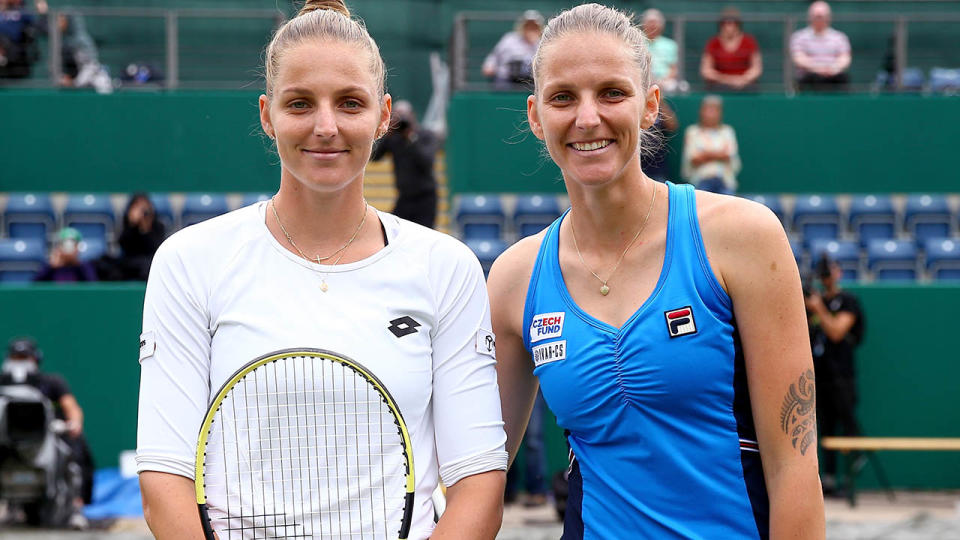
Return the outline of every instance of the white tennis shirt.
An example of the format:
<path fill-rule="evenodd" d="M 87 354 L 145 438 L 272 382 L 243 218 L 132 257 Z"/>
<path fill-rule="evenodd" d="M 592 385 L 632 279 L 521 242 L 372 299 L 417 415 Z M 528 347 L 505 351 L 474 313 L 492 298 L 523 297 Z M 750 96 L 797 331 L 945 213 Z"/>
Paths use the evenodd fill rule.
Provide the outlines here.
<path fill-rule="evenodd" d="M 193 479 L 195 452 L 200 425 L 213 395 L 238 368 L 265 354 L 287 348 L 313 348 L 330 350 L 360 362 L 381 380 L 398 403 L 413 444 L 416 499 L 410 538 L 426 538 L 434 528 L 431 496 L 439 476 L 448 487 L 467 476 L 493 470 L 506 470 L 507 457 L 493 351 L 489 348 L 491 329 L 488 299 L 481 267 L 472 252 L 458 240 L 386 213 L 379 214 L 389 241 L 385 248 L 362 261 L 334 266 L 313 264 L 286 250 L 265 227 L 266 202 L 261 202 L 181 230 L 165 241 L 154 256 L 146 291 L 140 353 L 141 373 L 137 454 L 138 470 L 172 473 Z M 399 337 L 390 331 L 391 322 L 408 316 L 421 326 Z M 323 277 L 329 290 L 320 290 Z"/>

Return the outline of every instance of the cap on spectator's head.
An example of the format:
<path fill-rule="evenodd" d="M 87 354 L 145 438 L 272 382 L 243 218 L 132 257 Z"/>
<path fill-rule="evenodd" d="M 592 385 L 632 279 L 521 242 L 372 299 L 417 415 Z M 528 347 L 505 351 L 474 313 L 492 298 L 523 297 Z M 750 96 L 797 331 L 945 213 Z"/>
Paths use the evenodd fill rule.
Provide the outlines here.
<path fill-rule="evenodd" d="M 521 21 L 524 23 L 529 22 L 536 22 L 540 26 L 544 26 L 544 18 L 540 12 L 536 10 L 531 9 L 525 11 L 521 17 Z"/>
<path fill-rule="evenodd" d="M 8 347 L 7 356 L 12 357 L 21 358 L 30 357 L 35 359 L 39 359 L 39 353 L 36 342 L 32 338 L 26 337 L 22 337 L 18 338 L 15 338 L 10 341 Z"/>
<path fill-rule="evenodd" d="M 60 242 L 71 241 L 75 243 L 79 243 L 82 239 L 82 235 L 77 229 L 70 227 L 65 227 L 58 232 L 57 241 Z"/>

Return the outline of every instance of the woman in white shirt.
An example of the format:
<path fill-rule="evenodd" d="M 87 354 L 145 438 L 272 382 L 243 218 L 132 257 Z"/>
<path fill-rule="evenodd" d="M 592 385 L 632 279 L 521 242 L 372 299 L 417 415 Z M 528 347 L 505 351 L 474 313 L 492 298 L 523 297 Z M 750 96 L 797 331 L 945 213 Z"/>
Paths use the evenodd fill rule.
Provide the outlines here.
<path fill-rule="evenodd" d="M 693 184 L 699 189 L 716 193 L 731 194 L 737 190 L 737 175 L 741 168 L 741 164 L 735 132 L 731 126 L 722 123 L 722 101 L 720 97 L 711 95 L 704 98 L 701 104 L 698 123 L 685 129 L 681 174 L 687 181 Z"/>
<path fill-rule="evenodd" d="M 450 237 L 372 209 L 363 198 L 363 174 L 375 140 L 388 130 L 392 98 L 385 92 L 385 70 L 378 48 L 363 26 L 352 19 L 342 0 L 308 0 L 300 14 L 278 30 L 266 51 L 266 93 L 259 98 L 261 126 L 275 145 L 281 161 L 280 189 L 274 198 L 186 228 L 170 237 L 156 253 L 147 287 L 141 341 L 141 379 L 137 459 L 147 523 L 159 540 L 202 537 L 194 490 L 193 465 L 197 434 L 212 393 L 237 369 L 265 353 L 290 348 L 326 349 L 359 361 L 381 380 L 397 402 L 409 430 L 416 473 L 415 500 L 410 538 L 493 538 L 499 528 L 507 457 L 492 347 L 484 347 L 492 326 L 481 266 L 466 246 Z M 447 487 L 447 508 L 436 526 L 431 498 L 439 477 Z M 209 499 L 207 504 L 221 507 L 225 502 Z"/>

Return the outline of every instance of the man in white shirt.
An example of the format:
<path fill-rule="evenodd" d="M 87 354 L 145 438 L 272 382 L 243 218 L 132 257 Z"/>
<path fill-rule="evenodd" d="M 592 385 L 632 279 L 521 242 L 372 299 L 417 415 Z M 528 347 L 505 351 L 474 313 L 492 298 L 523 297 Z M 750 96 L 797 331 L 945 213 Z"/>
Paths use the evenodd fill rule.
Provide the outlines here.
<path fill-rule="evenodd" d="M 849 77 L 847 71 L 851 62 L 851 49 L 848 37 L 844 33 L 830 27 L 831 17 L 831 9 L 825 1 L 816 1 L 809 6 L 808 13 L 809 26 L 797 31 L 791 36 L 790 45 L 791 56 L 796 70 L 796 82 L 801 89 L 820 90 L 836 89 L 844 87 L 849 83 Z"/>

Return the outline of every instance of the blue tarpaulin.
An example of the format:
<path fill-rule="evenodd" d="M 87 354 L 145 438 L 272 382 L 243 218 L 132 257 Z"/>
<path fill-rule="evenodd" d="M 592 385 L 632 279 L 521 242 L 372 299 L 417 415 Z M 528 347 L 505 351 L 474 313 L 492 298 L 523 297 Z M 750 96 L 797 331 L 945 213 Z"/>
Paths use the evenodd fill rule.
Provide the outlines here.
<path fill-rule="evenodd" d="M 136 476 L 127 478 L 122 477 L 118 468 L 99 469 L 94 474 L 93 499 L 91 504 L 85 507 L 84 513 L 89 520 L 98 520 L 112 518 L 128 518 L 143 517 L 143 512 L 138 479 Z"/>

